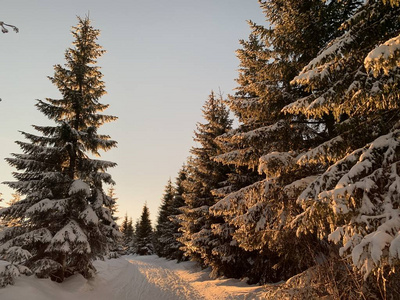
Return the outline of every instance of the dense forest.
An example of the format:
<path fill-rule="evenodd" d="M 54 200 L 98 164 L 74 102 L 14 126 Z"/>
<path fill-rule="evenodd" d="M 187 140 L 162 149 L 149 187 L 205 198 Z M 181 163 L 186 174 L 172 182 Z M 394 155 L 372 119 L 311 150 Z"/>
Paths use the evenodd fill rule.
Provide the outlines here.
<path fill-rule="evenodd" d="M 76 272 L 93 277 L 93 260 L 108 255 L 134 253 L 141 255 L 155 254 L 169 259 L 192 260 L 212 269 L 212 275 L 246 279 L 250 283 L 287 282 L 269 293 L 277 299 L 290 295 L 302 299 L 316 299 L 328 296 L 334 299 L 399 299 L 400 235 L 400 96 L 398 82 L 400 78 L 400 1 L 396 0 L 303 0 L 259 0 L 267 26 L 248 21 L 252 33 L 241 41 L 236 53 L 240 62 L 235 93 L 227 97 L 211 92 L 203 107 L 204 121 L 197 123 L 194 139 L 195 143 L 174 182 L 168 179 L 154 228 L 146 204 L 136 225 L 126 215 L 118 232 L 114 215 L 116 200 L 112 192 L 104 192 L 103 184 L 114 184 L 106 169 L 116 166 L 111 162 L 92 159 L 90 155 L 116 147 L 116 142 L 96 132 L 103 123 L 113 121 L 115 117 L 101 114 L 108 106 L 98 102 L 105 91 L 96 60 L 104 52 L 96 42 L 99 31 L 92 28 L 88 19 L 80 19 L 74 30 L 74 47 L 66 50 L 66 66 L 57 65 L 51 81 L 60 91 L 64 98 L 39 100 L 36 108 L 55 122 L 54 126 L 34 127 L 41 135 L 22 133 L 28 142 L 18 142 L 23 152 L 6 160 L 20 172 L 14 174 L 16 181 L 6 183 L 22 196 L 0 211 L 4 227 L 0 234 L 0 253 L 10 264 L 1 274 L 0 285 L 7 285 L 18 273 L 31 273 L 59 281 Z"/>
<path fill-rule="evenodd" d="M 399 100 L 400 14 L 399 1 L 259 1 L 269 27 L 249 22 L 251 33 L 249 37 L 240 41 L 241 48 L 236 52 L 240 62 L 236 92 L 225 99 L 212 93 L 203 107 L 204 123 L 198 123 L 194 138 L 199 146 L 192 148 L 175 193 L 185 200 L 182 208 L 174 205 L 169 181 L 159 214 L 156 245 L 175 238 L 181 245 L 183 256 L 212 268 L 214 276 L 245 278 L 254 283 L 278 282 L 297 275 L 297 286 L 287 286 L 288 293 L 296 289 L 300 298 L 316 298 L 330 295 L 338 299 L 400 298 L 398 283 L 400 218 L 399 211 L 399 145 Z M 229 112 L 240 122 L 233 128 Z M 159 252 L 161 256 L 170 257 L 169 253 Z"/>

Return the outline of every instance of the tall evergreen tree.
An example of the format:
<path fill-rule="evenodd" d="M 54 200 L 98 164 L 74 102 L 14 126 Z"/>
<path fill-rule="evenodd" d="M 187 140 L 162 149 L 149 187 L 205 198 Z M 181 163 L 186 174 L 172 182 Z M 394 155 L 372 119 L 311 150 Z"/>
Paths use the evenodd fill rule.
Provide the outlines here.
<path fill-rule="evenodd" d="M 200 146 L 191 148 L 192 157 L 188 160 L 187 167 L 187 177 L 184 183 L 184 195 L 185 205 L 182 209 L 181 220 L 181 226 L 182 236 L 178 239 L 182 244 L 185 255 L 206 265 L 210 265 L 213 258 L 212 250 L 213 246 L 212 240 L 215 239 L 211 231 L 212 224 L 220 221 L 209 214 L 209 207 L 215 204 L 218 199 L 212 194 L 212 190 L 218 188 L 226 181 L 229 168 L 219 163 L 212 160 L 213 157 L 222 153 L 215 141 L 216 137 L 225 133 L 231 129 L 232 120 L 229 118 L 229 114 L 221 99 L 217 99 L 212 91 L 203 108 L 203 116 L 207 123 L 198 123 L 194 139 Z"/>
<path fill-rule="evenodd" d="M 133 223 L 132 218 L 127 218 L 129 217 L 126 213 L 122 223 L 120 227 L 120 230 L 122 234 L 122 245 L 124 254 L 128 254 L 132 252 L 132 246 L 135 232 L 134 231 Z"/>
<path fill-rule="evenodd" d="M 307 184 L 318 170 L 314 168 L 300 167 L 294 163 L 299 154 L 321 141 L 325 141 L 332 132 L 332 116 L 328 114 L 321 115 L 319 119 L 309 119 L 300 114 L 295 117 L 283 114 L 281 110 L 287 105 L 310 93 L 299 85 L 291 85 L 291 80 L 301 69 L 332 37 L 338 34 L 336 27 L 354 10 L 357 1 L 291 1 L 272 0 L 259 2 L 272 27 L 268 28 L 250 22 L 252 33 L 248 41 L 241 41 L 243 48 L 237 52 L 241 63 L 236 94 L 228 99 L 227 103 L 241 123 L 239 127 L 217 139 L 225 149 L 224 153 L 216 157 L 216 161 L 265 174 L 266 178 L 262 180 L 253 173 L 243 171 L 237 174 L 247 175 L 247 186 L 234 185 L 232 192 L 210 209 L 215 216 L 223 216 L 226 222 L 234 226 L 232 237 L 242 249 L 258 252 L 252 271 L 263 280 L 281 280 L 303 270 L 315 262 L 311 254 L 305 257 L 304 253 L 310 247 L 307 243 L 312 243 L 311 249 L 318 250 L 315 237 L 297 239 L 295 230 L 287 226 L 299 212 L 300 208 L 296 203 L 296 197 L 301 187 Z"/>
<path fill-rule="evenodd" d="M 171 223 L 173 228 L 172 232 L 173 236 L 173 244 L 169 245 L 170 253 L 166 258 L 175 259 L 181 261 L 185 259 L 184 254 L 182 250 L 183 244 L 179 240 L 183 234 L 180 230 L 180 223 L 179 216 L 182 212 L 181 208 L 185 206 L 185 201 L 183 197 L 185 191 L 184 187 L 184 183 L 187 177 L 187 170 L 186 165 L 183 165 L 177 176 L 175 183 L 175 191 L 172 203 L 172 210 L 169 219 Z"/>
<path fill-rule="evenodd" d="M 113 220 L 116 221 L 118 220 L 118 217 L 116 215 L 116 214 L 118 211 L 118 207 L 117 202 L 118 198 L 116 198 L 116 194 L 114 186 L 112 186 L 108 188 L 107 192 L 107 196 L 112 200 L 111 207 L 111 212 L 113 216 Z"/>
<path fill-rule="evenodd" d="M 135 231 L 136 252 L 139 255 L 149 255 L 154 253 L 154 248 L 152 243 L 153 239 L 153 231 L 151 223 L 149 210 L 146 203 L 143 207 L 142 213 L 139 221 L 137 224 Z"/>
<path fill-rule="evenodd" d="M 107 190 L 107 197 L 109 198 L 111 202 L 109 207 L 112 218 L 115 223 L 120 218 L 115 214 L 118 212 L 118 208 L 116 195 L 114 186 L 110 186 Z M 118 258 L 121 252 L 121 239 L 119 238 L 113 240 L 109 247 L 111 252 L 110 251 L 109 258 Z"/>
<path fill-rule="evenodd" d="M 104 193 L 102 183 L 115 184 L 106 170 L 116 163 L 90 158 L 90 154 L 100 156 L 99 150 L 105 151 L 117 146 L 115 141 L 111 140 L 109 136 L 98 134 L 97 130 L 102 124 L 115 120 L 116 117 L 101 114 L 109 105 L 100 104 L 99 100 L 106 92 L 97 60 L 105 51 L 96 43 L 100 32 L 91 26 L 88 18 L 78 18 L 78 25 L 71 30 L 74 37 L 73 47 L 66 50 L 65 56 L 66 62 L 65 66 L 55 65 L 55 75 L 49 78 L 62 94 L 62 99 L 38 100 L 36 105 L 39 111 L 55 122 L 55 126 L 33 126 L 41 135 L 21 132 L 29 142 L 17 142 L 24 154 L 13 154 L 13 158 L 8 158 L 7 162 L 18 170 L 14 175 L 17 181 L 5 183 L 23 195 L 23 199 L 0 211 L 1 218 L 12 218 L 18 220 L 20 226 L 7 228 L 0 235 L 0 251 L 5 258 L 14 263 L 27 266 L 39 277 L 49 277 L 62 282 L 65 277 L 78 272 L 87 278 L 93 276 L 95 269 L 91 261 L 106 255 L 119 233 L 111 212 L 113 200 Z"/>
<path fill-rule="evenodd" d="M 179 173 L 175 183 L 177 187 L 173 188 L 171 180 L 169 180 L 164 193 L 163 201 L 160 208 L 155 235 L 155 250 L 158 255 L 170 259 L 176 259 L 180 262 L 183 258 L 183 251 L 180 249 L 183 245 L 178 240 L 182 235 L 179 230 L 180 226 L 179 222 L 180 208 L 184 206 L 185 203 L 183 197 L 184 190 L 183 183 L 186 178 L 186 169 L 184 165 Z"/>
<path fill-rule="evenodd" d="M 155 237 L 155 246 L 154 244 L 156 254 L 161 257 L 165 257 L 170 253 L 167 249 L 168 245 L 174 242 L 172 222 L 169 220 L 169 216 L 172 215 L 172 204 L 174 196 L 174 189 L 172 185 L 171 179 L 169 179 L 165 189 L 161 205 L 159 209 L 159 213 L 158 215 L 156 229 L 154 233 Z"/>
<path fill-rule="evenodd" d="M 389 298 L 399 294 L 398 278 L 393 270 L 399 266 L 398 262 L 400 257 L 398 197 L 399 193 L 399 116 L 399 72 L 398 63 L 400 44 L 400 1 L 366 0 L 358 11 L 343 24 L 341 35 L 330 42 L 294 79 L 293 84 L 302 84 L 312 92 L 308 97 L 298 100 L 284 109 L 291 113 L 303 113 L 315 118 L 330 111 L 335 118 L 335 137 L 305 153 L 301 160 L 303 164 L 326 164 L 321 172 L 298 197 L 306 211 L 299 216 L 295 225 L 300 226 L 299 231 L 308 232 L 312 230 L 318 233 L 321 238 L 327 238 L 338 243 L 343 256 L 350 257 L 352 262 L 368 279 L 370 275 L 381 275 L 382 298 Z"/>

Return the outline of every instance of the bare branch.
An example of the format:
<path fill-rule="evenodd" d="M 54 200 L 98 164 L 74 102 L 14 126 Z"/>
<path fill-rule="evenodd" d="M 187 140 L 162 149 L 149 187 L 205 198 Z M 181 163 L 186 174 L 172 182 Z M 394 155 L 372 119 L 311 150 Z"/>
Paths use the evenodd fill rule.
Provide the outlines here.
<path fill-rule="evenodd" d="M 19 31 L 19 30 L 16 26 L 9 24 L 3 23 L 5 22 L 0 21 L 1 32 L 2 31 L 4 33 L 8 33 L 9 31 L 9 29 L 5 27 L 9 27 L 12 28 L 17 34 Z"/>

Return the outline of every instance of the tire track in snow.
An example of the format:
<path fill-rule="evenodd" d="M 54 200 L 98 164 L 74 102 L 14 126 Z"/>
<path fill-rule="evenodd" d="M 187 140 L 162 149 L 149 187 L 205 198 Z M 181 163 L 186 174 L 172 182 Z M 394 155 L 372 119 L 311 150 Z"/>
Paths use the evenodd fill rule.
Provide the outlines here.
<path fill-rule="evenodd" d="M 147 261 L 130 259 L 129 262 L 143 277 L 144 281 L 144 285 L 139 287 L 142 292 L 139 299 L 146 300 L 152 300 L 156 299 L 153 289 L 160 293 L 160 297 L 164 300 L 206 300 L 206 298 L 199 294 L 199 292 L 186 281 L 179 277 L 175 272 L 152 263 L 152 260 Z M 150 292 L 152 297 L 148 297 Z"/>
<path fill-rule="evenodd" d="M 125 257 L 129 262 L 147 281 L 142 288 L 143 293 L 140 298 L 129 298 L 132 299 L 152 300 L 162 298 L 162 300 L 253 300 L 264 299 L 263 295 L 263 288 L 259 286 L 250 286 L 243 282 L 233 279 L 221 279 L 211 280 L 207 270 L 200 270 L 194 262 L 185 262 L 178 264 L 174 261 L 170 261 L 154 256 L 130 256 Z M 156 296 L 148 297 L 148 292 L 153 288 L 158 290 L 160 296 Z"/>

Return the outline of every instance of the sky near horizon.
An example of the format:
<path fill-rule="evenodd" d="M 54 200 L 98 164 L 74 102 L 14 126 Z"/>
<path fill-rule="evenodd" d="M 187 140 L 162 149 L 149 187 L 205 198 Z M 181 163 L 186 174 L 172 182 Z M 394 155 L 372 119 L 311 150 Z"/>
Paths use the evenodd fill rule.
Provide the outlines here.
<path fill-rule="evenodd" d="M 101 155 L 103 159 L 116 162 L 119 166 L 108 170 L 116 182 L 115 190 L 118 201 L 118 216 L 122 217 L 126 213 L 135 220 L 140 216 L 143 205 L 147 201 L 152 220 L 156 219 L 164 188 L 169 178 L 174 181 L 181 167 L 189 155 L 190 148 L 195 145 L 192 139 L 197 122 L 202 122 L 202 107 L 211 90 L 220 91 L 225 95 L 233 93 L 239 63 L 234 51 L 240 47 L 238 39 L 247 39 L 250 32 L 247 19 L 264 25 L 264 19 L 257 0 L 172 0 L 168 1 L 134 0 L 127 1 L 81 0 L 60 1 L 50 0 L 15 0 L 2 2 L 0 21 L 18 26 L 20 33 L 0 34 L 1 53 L 0 92 L 0 146 L 0 182 L 13 180 L 12 174 L 14 170 L 3 160 L 12 153 L 23 153 L 14 142 L 23 138 L 19 131 L 38 134 L 30 125 L 54 124 L 35 108 L 35 99 L 60 98 L 59 90 L 46 78 L 54 74 L 53 65 L 65 63 L 64 52 L 72 43 L 71 27 L 77 24 L 77 17 L 89 14 L 93 27 L 101 30 L 98 42 L 107 52 L 98 61 L 108 93 L 99 102 L 111 105 L 105 113 L 117 116 L 118 120 L 100 127 L 99 134 L 109 134 L 117 142 L 119 147 Z M 6 203 L 10 198 L 13 191 L 4 185 L 0 185 L 0 190 Z"/>

